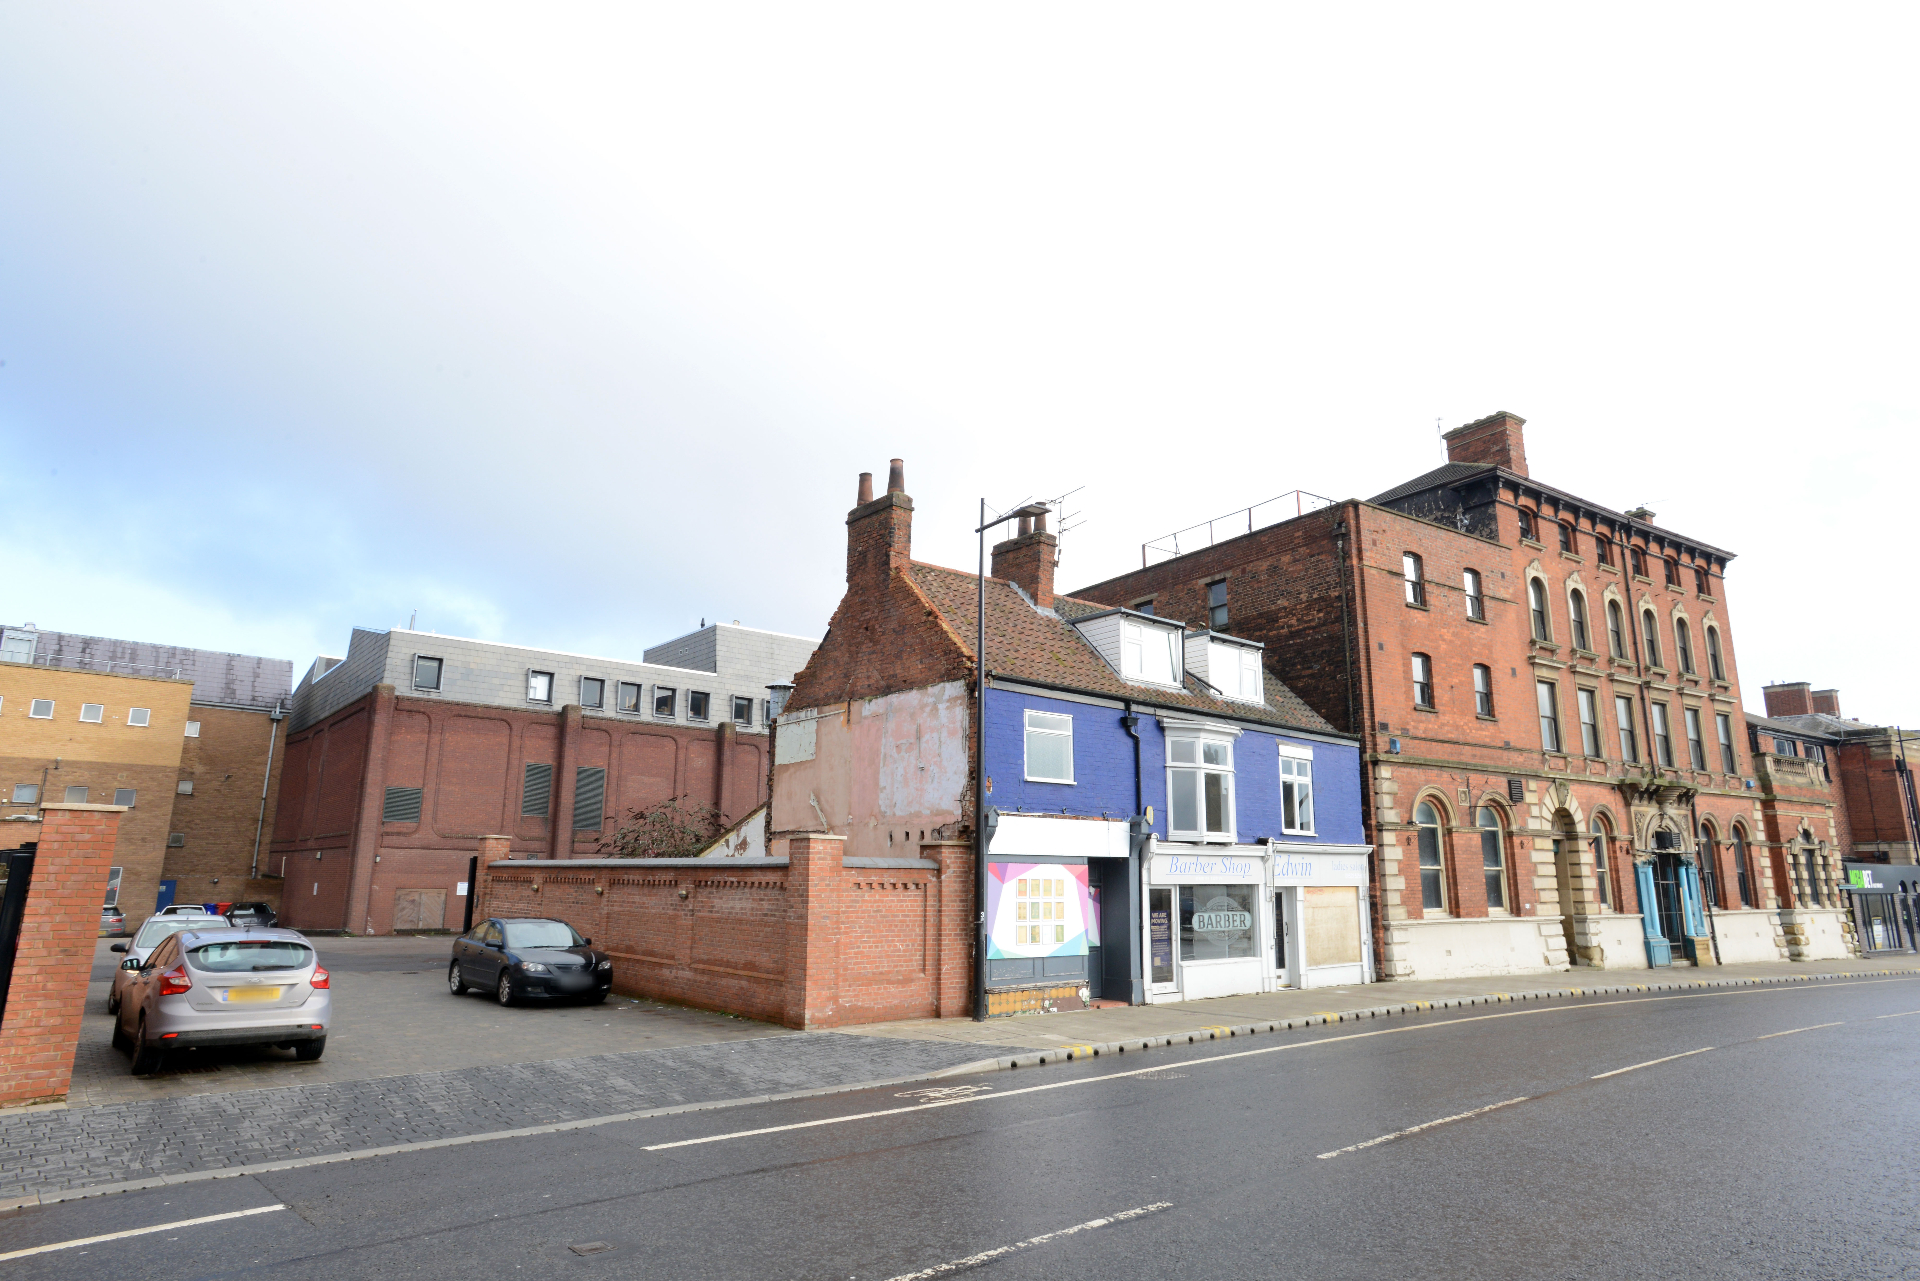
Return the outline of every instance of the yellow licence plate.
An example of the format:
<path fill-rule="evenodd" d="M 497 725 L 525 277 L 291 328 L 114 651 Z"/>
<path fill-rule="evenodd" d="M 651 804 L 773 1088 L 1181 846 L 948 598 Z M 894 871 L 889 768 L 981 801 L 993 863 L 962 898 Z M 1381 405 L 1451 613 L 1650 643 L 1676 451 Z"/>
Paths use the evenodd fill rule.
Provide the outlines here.
<path fill-rule="evenodd" d="M 230 1003 L 253 1002 L 265 1002 L 279 999 L 282 989 L 278 987 L 247 987 L 226 989 L 225 1000 Z"/>

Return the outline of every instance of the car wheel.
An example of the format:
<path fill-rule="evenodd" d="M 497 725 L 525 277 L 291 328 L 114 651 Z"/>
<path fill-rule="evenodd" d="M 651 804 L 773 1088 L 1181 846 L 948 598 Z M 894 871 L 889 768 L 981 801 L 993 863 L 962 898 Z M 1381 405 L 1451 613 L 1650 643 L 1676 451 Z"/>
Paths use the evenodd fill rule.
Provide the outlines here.
<path fill-rule="evenodd" d="M 499 1005 L 506 1007 L 514 1004 L 514 995 L 510 976 L 504 973 L 500 976 L 496 992 L 496 997 Z"/>
<path fill-rule="evenodd" d="M 116 996 L 110 993 L 107 999 L 106 1007 L 109 1014 L 118 1015 L 120 1008 L 120 1001 Z"/>
<path fill-rule="evenodd" d="M 587 1004 L 604 1004 L 610 994 L 606 991 L 601 991 L 585 999 Z"/>
<path fill-rule="evenodd" d="M 456 960 L 450 963 L 448 974 L 448 987 L 451 994 L 455 996 L 464 995 L 467 990 L 467 985 L 462 979 L 459 962 Z"/>
<path fill-rule="evenodd" d="M 297 1061 L 304 1062 L 311 1062 L 319 1060 L 323 1055 L 326 1043 L 325 1036 L 308 1041 L 296 1043 L 293 1048 Z"/>
<path fill-rule="evenodd" d="M 130 1051 L 132 1043 L 117 1017 L 113 1026 L 111 1041 L 113 1048 L 123 1053 Z"/>
<path fill-rule="evenodd" d="M 131 1058 L 131 1074 L 137 1076 L 151 1075 L 159 1071 L 164 1058 L 163 1051 L 148 1042 L 146 1023 L 143 1018 L 133 1042 Z"/>

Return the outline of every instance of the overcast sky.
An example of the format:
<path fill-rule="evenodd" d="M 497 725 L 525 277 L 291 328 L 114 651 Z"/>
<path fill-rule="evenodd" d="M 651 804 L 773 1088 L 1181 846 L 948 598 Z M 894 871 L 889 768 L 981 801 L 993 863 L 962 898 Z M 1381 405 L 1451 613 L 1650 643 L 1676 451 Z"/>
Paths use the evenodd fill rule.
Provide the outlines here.
<path fill-rule="evenodd" d="M 1081 489 L 1059 576 L 1075 587 L 1137 565 L 1143 540 L 1294 488 L 1364 498 L 1444 461 L 1436 432 L 1504 408 L 1524 416 L 1535 477 L 1735 552 L 1727 607 L 1749 705 L 1773 679 L 1838 686 L 1850 715 L 1920 724 L 1911 550 L 1919 427 L 1915 9 L 1856 6 L 1091 6 L 91 5 L 0 3 L 0 429 L 7 457 L 0 614 L 7 622 L 291 658 L 343 652 L 350 626 L 405 626 L 625 657 L 712 618 L 817 636 L 840 595 L 856 473 L 904 456 L 919 558 L 971 566 L 976 505 Z"/>

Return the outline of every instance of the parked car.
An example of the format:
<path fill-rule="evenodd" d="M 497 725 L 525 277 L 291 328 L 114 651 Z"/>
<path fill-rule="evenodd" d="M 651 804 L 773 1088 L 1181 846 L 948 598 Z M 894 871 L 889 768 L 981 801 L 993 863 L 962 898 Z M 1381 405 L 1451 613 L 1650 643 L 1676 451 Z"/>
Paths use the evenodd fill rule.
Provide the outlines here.
<path fill-rule="evenodd" d="M 161 909 L 155 915 L 168 916 L 177 916 L 182 915 L 207 917 L 213 915 L 207 911 L 204 905 L 198 904 L 186 904 L 176 903 Z"/>
<path fill-rule="evenodd" d="M 238 928 L 220 922 L 215 928 L 185 928 L 162 940 L 147 958 L 134 969 L 114 1025 L 114 1044 L 129 1053 L 134 1076 L 157 1072 L 168 1054 L 178 1050 L 211 1046 L 271 1045 L 293 1049 L 299 1061 L 315 1061 L 323 1055 L 330 1018 L 330 977 L 307 940 L 295 930 Z"/>
<path fill-rule="evenodd" d="M 213 929 L 230 928 L 225 921 L 203 915 L 178 914 L 147 917 L 130 942 L 113 944 L 110 951 L 125 954 L 126 958 L 115 972 L 108 998 L 108 1013 L 118 1013 L 133 975 L 157 946 L 172 935 L 186 929 Z"/>
<path fill-rule="evenodd" d="M 573 998 L 595 1003 L 606 1000 L 612 981 L 612 957 L 591 947 L 591 941 L 560 920 L 532 918 L 496 918 L 485 921 L 455 940 L 448 972 L 449 991 L 457 997 L 472 987 L 491 993 L 502 1007 L 524 999 Z"/>
<path fill-rule="evenodd" d="M 126 919 L 124 913 L 116 907 L 108 905 L 102 907 L 99 929 L 99 937 L 116 937 L 126 933 Z"/>
<path fill-rule="evenodd" d="M 277 914 L 269 904 L 264 902 L 232 903 L 224 917 L 235 925 L 245 927 L 272 928 L 277 926 Z"/>

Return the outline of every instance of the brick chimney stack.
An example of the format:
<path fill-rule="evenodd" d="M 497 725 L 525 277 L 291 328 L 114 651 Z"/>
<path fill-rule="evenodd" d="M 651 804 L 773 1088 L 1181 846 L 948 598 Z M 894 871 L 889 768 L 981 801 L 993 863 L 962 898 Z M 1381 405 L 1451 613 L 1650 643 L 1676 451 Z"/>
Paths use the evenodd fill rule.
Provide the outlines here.
<path fill-rule="evenodd" d="M 1505 411 L 1501 411 L 1444 434 L 1449 462 L 1496 465 L 1522 476 L 1528 475 L 1523 436 L 1524 419 Z"/>
<path fill-rule="evenodd" d="M 1816 709 L 1809 682 L 1792 682 L 1767 685 L 1762 688 L 1766 713 L 1769 718 L 1812 714 Z M 1830 695 L 1834 691 L 1823 691 Z"/>
<path fill-rule="evenodd" d="M 1058 536 L 1046 530 L 1047 515 L 1042 513 L 1031 517 L 1021 516 L 1016 537 L 995 545 L 992 550 L 992 576 L 1015 582 L 1041 608 L 1052 608 L 1055 600 L 1055 573 L 1058 556 Z"/>
<path fill-rule="evenodd" d="M 1839 717 L 1843 716 L 1840 709 L 1837 688 L 1828 690 L 1814 691 L 1810 694 L 1811 705 L 1814 712 Z"/>
<path fill-rule="evenodd" d="M 861 473 L 856 507 L 848 514 L 847 584 L 877 588 L 884 587 L 891 575 L 908 571 L 913 503 L 904 490 L 903 461 L 895 458 L 890 463 L 888 491 L 878 499 L 872 497 L 872 473 Z"/>

